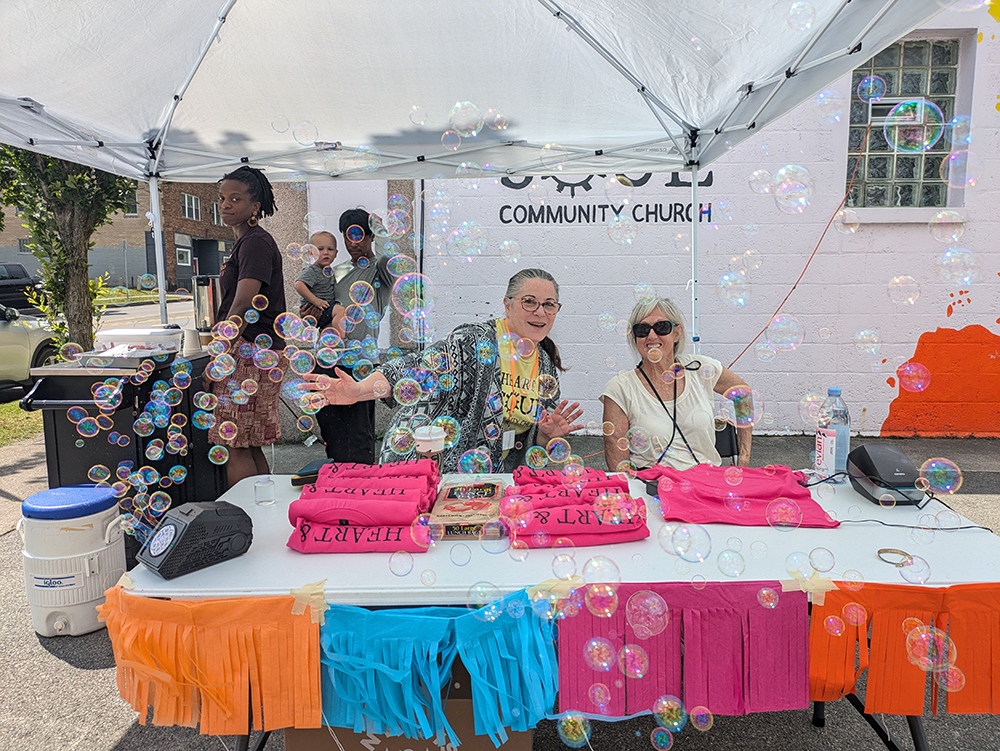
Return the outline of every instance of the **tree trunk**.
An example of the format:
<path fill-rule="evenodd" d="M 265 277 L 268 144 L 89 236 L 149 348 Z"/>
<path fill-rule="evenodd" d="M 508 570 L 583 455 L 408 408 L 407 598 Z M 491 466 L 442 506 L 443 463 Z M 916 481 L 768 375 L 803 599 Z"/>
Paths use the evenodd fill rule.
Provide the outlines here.
<path fill-rule="evenodd" d="M 64 313 L 67 324 L 69 341 L 77 343 L 86 351 L 92 350 L 94 337 L 92 309 L 89 285 L 89 239 L 90 233 L 87 229 L 87 218 L 81 215 L 82 211 L 76 207 L 60 207 L 54 212 L 59 229 L 64 251 L 67 257 L 65 303 Z"/>

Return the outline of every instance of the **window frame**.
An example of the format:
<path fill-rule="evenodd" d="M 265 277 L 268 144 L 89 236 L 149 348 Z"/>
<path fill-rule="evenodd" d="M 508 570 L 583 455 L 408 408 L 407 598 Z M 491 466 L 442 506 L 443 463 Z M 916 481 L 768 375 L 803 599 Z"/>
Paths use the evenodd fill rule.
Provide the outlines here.
<path fill-rule="evenodd" d="M 850 72 L 849 84 L 848 138 L 845 153 L 846 172 L 844 185 L 846 190 L 856 158 L 864 159 L 862 166 L 866 166 L 871 157 L 888 156 L 886 178 L 875 182 L 875 186 L 882 184 L 890 193 L 884 206 L 860 206 L 853 203 L 853 197 L 844 205 L 857 213 L 863 223 L 894 223 L 925 222 L 942 209 L 964 207 L 964 189 L 951 188 L 941 179 L 932 180 L 927 174 L 921 158 L 912 181 L 906 177 L 897 177 L 896 157 L 900 155 L 906 158 L 906 152 L 872 150 L 870 146 L 873 136 L 870 132 L 867 150 L 854 151 L 851 144 L 851 131 L 867 126 L 851 122 L 850 107 L 859 105 L 855 89 L 858 70 L 868 74 L 875 66 L 871 63 L 877 55 L 866 59 L 863 65 Z M 957 43 L 957 58 L 953 66 L 938 66 L 943 70 L 955 69 L 955 85 L 953 93 L 938 94 L 930 93 L 923 95 L 894 95 L 890 98 L 907 100 L 921 97 L 931 100 L 942 97 L 951 98 L 953 110 L 949 117 L 971 114 L 973 81 L 975 73 L 976 38 L 974 30 L 941 28 L 916 30 L 894 44 L 900 46 L 901 57 L 907 42 L 937 42 L 952 41 Z M 897 181 L 902 185 L 914 185 L 914 204 L 907 206 L 893 206 L 891 192 L 895 189 Z M 920 206 L 923 185 L 943 185 L 943 204 Z M 942 134 L 942 148 L 927 152 L 918 152 L 916 156 L 930 155 L 945 158 L 953 149 Z M 854 194 L 865 189 L 867 173 L 862 177 L 859 167 L 859 176 L 855 178 Z M 900 56 L 899 64 L 894 67 L 902 74 L 908 67 Z M 935 69 L 930 59 L 924 68 L 930 76 Z M 933 54 L 933 45 L 928 52 Z"/>
<path fill-rule="evenodd" d="M 195 221 L 201 221 L 201 217 L 200 198 L 192 194 L 182 193 L 182 214 L 183 218 Z"/>

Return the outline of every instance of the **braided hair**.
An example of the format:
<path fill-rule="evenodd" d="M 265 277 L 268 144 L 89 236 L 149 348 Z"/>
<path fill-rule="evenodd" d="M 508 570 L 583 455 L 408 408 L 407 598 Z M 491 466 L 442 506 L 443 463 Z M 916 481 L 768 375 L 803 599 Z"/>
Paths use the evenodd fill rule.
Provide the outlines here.
<path fill-rule="evenodd" d="M 244 184 L 247 188 L 252 200 L 260 203 L 260 216 L 264 218 L 273 215 L 277 209 L 271 184 L 261 170 L 244 165 L 234 171 L 223 176 L 220 182 L 226 180 L 235 180 Z"/>

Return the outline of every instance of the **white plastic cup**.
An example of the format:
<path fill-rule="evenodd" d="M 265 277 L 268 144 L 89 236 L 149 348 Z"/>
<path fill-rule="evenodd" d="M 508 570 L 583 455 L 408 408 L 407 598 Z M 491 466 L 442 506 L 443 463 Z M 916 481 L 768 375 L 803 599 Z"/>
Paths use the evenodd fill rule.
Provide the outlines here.
<path fill-rule="evenodd" d="M 270 475 L 260 475 L 254 484 L 254 500 L 257 505 L 266 506 L 275 504 L 275 484 Z"/>

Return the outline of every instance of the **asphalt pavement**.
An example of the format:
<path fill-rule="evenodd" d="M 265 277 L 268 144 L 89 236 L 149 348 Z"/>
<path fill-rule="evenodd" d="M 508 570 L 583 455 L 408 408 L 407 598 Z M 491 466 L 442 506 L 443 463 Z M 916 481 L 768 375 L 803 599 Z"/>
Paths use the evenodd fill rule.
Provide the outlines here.
<path fill-rule="evenodd" d="M 44 446 L 40 437 L 0 449 L 0 607 L 6 615 L 0 622 L 0 650 L 7 655 L 0 677 L 0 750 L 79 749 L 83 751 L 171 749 L 234 749 L 235 738 L 201 737 L 194 728 L 140 726 L 135 712 L 117 694 L 113 652 L 105 630 L 78 637 L 40 638 L 33 630 L 24 591 L 20 536 L 14 529 L 20 513 L 19 502 L 29 495 L 46 487 Z M 675 737 L 674 749 L 715 749 L 787 751 L 876 751 L 884 747 L 865 722 L 844 699 L 828 705 L 826 728 L 812 727 L 810 710 L 757 714 L 745 717 L 716 717 L 712 728 L 704 733 L 689 727 Z M 996 458 L 1000 441 L 989 439 L 902 439 L 894 442 L 917 464 L 933 456 L 949 457 L 964 469 L 965 482 L 960 492 L 950 499 L 955 508 L 975 522 L 1000 529 L 1000 470 Z M 1000 749 L 1000 716 L 931 716 L 928 709 L 923 719 L 931 749 Z M 592 750 L 649 749 L 653 719 L 648 716 L 616 723 L 594 722 L 591 744 Z M 755 437 L 753 464 L 784 463 L 796 467 L 805 466 L 812 446 L 810 436 Z M 288 474 L 323 455 L 321 446 L 288 445 L 276 447 L 274 472 Z M 534 751 L 558 751 L 564 748 L 552 722 L 543 722 L 534 733 Z M 574 449 L 593 466 L 604 467 L 600 438 L 583 437 L 572 440 Z M 886 717 L 889 732 L 903 750 L 914 748 L 903 717 Z M 284 748 L 282 733 L 274 733 L 265 747 L 270 751 Z M 399 748 L 436 751 L 437 746 L 412 741 Z"/>

